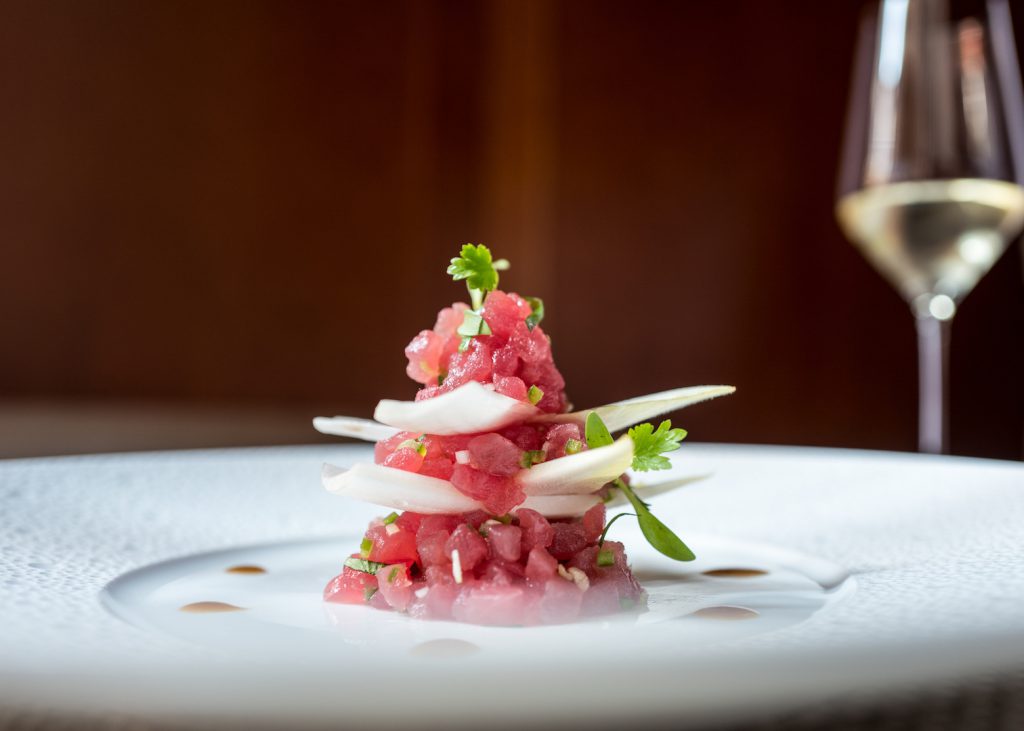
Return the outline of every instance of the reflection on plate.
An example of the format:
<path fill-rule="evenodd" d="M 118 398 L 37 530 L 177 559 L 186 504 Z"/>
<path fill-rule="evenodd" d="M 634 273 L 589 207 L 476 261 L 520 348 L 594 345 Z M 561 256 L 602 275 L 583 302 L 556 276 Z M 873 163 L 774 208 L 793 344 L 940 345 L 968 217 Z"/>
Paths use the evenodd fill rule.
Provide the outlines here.
<path fill-rule="evenodd" d="M 300 722 L 479 728 L 481 718 L 584 725 L 762 720 L 766 713 L 902 692 L 1024 665 L 1019 639 L 1024 633 L 1024 466 L 1016 463 L 830 450 L 686 445 L 680 450 L 673 476 L 714 473 L 713 477 L 657 499 L 658 514 L 687 539 L 700 558 L 696 565 L 675 564 L 650 553 L 634 526 L 615 525 L 651 595 L 650 612 L 563 627 L 483 628 L 440 622 L 415 622 L 397 614 L 320 603 L 319 592 L 353 542 L 337 536 L 361 530 L 377 511 L 323 493 L 318 479 L 322 461 L 346 465 L 367 455 L 361 446 L 155 453 L 0 462 L 0 592 L 0 711 L 121 714 L 183 721 L 205 716 L 297 726 Z M 382 718 L 378 696 L 383 686 L 401 695 Z"/>

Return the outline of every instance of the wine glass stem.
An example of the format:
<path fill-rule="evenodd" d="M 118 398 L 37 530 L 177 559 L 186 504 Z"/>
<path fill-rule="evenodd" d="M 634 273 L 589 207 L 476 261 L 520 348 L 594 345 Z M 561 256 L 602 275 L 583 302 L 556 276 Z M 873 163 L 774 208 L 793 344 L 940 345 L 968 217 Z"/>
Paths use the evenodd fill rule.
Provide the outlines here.
<path fill-rule="evenodd" d="M 951 319 L 939 319 L 925 313 L 916 317 L 918 340 L 919 368 L 919 452 L 938 454 L 948 454 L 948 360 Z"/>

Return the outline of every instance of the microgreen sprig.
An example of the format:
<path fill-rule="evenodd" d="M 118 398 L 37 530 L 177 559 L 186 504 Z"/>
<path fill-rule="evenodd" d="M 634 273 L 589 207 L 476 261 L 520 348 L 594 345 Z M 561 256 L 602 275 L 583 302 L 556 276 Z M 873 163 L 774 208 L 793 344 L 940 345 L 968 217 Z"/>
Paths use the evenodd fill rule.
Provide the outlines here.
<path fill-rule="evenodd" d="M 634 455 L 632 466 L 636 471 L 647 471 L 669 468 L 670 462 L 662 453 L 678 449 L 679 443 L 687 434 L 681 429 L 672 429 L 670 420 L 664 420 L 656 430 L 650 423 L 638 425 L 629 430 L 629 436 L 634 440 Z M 630 486 L 619 477 L 610 483 L 622 492 L 634 509 L 641 531 L 653 548 L 676 561 L 690 561 L 695 559 L 695 555 L 680 538 L 652 514 L 647 503 L 638 498 Z M 589 412 L 585 424 L 585 437 L 589 449 L 613 444 L 613 439 L 609 431 L 597 412 Z M 609 527 L 619 516 L 608 523 Z"/>

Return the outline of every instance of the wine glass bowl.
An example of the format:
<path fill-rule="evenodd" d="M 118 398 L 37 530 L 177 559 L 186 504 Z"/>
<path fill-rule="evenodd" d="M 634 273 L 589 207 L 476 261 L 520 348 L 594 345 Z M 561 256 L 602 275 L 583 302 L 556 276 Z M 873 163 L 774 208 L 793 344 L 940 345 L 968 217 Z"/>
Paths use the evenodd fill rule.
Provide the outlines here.
<path fill-rule="evenodd" d="M 949 325 L 959 305 L 1024 227 L 1024 112 L 1019 68 L 1006 0 L 879 0 L 862 23 L 841 164 L 836 214 L 841 227 L 869 261 L 902 294 L 917 318 L 920 386 L 919 446 L 922 452 L 948 452 L 946 394 Z"/>

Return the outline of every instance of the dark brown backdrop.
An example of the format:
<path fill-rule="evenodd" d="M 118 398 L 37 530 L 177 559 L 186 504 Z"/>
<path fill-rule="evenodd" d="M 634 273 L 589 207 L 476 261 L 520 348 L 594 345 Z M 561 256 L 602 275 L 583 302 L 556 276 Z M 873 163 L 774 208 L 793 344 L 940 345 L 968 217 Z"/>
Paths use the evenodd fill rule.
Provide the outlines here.
<path fill-rule="evenodd" d="M 140 399 L 209 404 L 289 404 L 322 412 L 369 413 L 376 398 L 412 396 L 401 349 L 440 306 L 463 295 L 443 274 L 444 263 L 464 241 L 485 242 L 514 263 L 505 285 L 547 299 L 549 331 L 575 403 L 585 405 L 678 385 L 712 382 L 736 383 L 736 397 L 688 412 L 682 420 L 696 439 L 914 449 L 916 389 L 913 323 L 905 305 L 842 238 L 832 214 L 836 166 L 859 2 L 331 2 L 0 2 L 0 245 L 2 249 L 0 398 Z M 1024 302 L 1020 253 L 1016 245 L 962 306 L 953 340 L 953 445 L 961 453 L 1020 459 L 1024 414 Z M 1024 8 L 1016 7 L 1019 38 Z"/>

